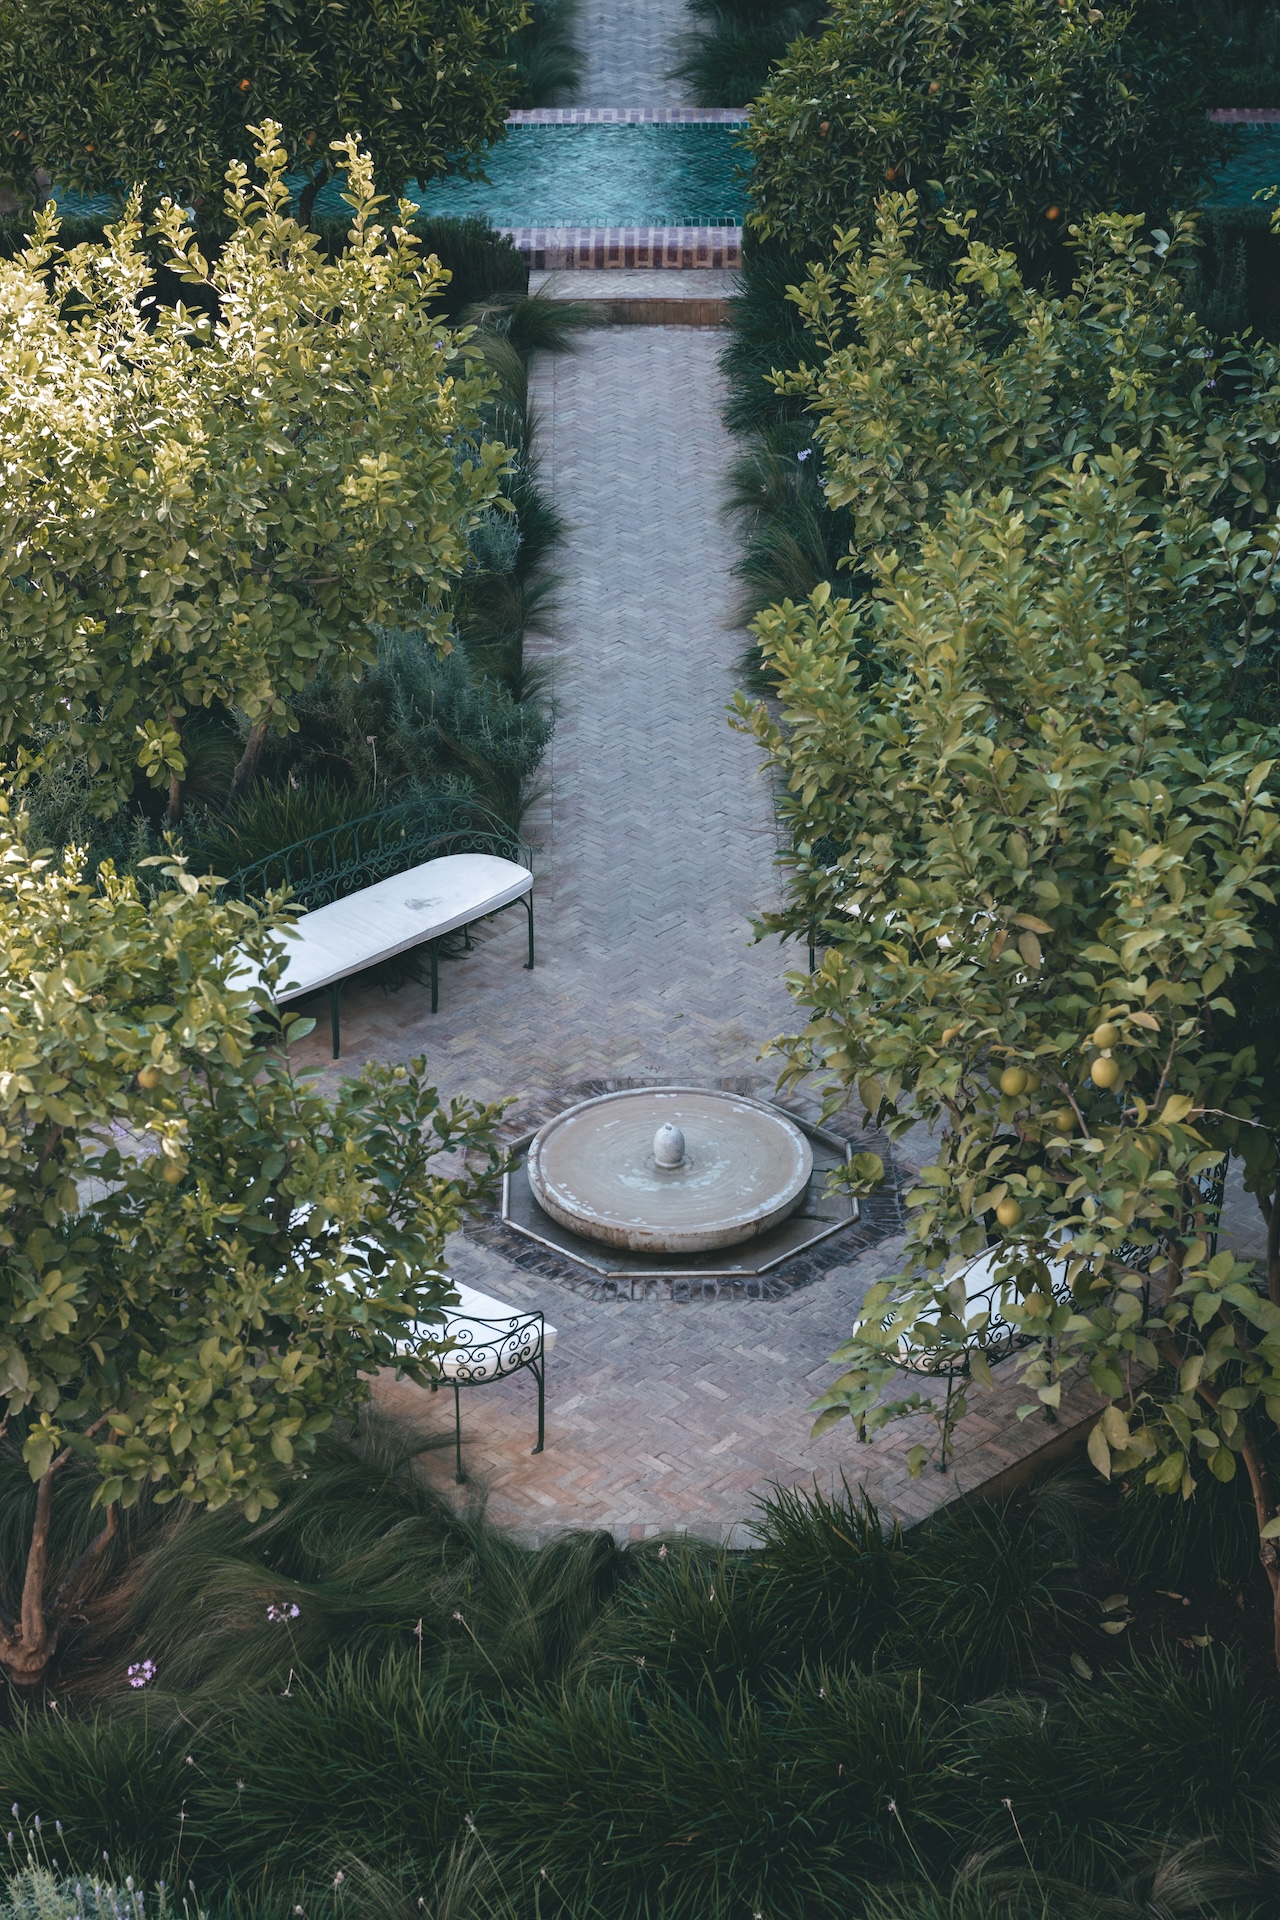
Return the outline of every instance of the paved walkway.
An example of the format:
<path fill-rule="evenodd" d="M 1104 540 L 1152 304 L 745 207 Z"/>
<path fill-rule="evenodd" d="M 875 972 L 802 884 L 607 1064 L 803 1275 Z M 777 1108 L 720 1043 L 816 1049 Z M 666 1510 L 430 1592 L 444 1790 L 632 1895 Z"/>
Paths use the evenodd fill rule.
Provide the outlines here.
<path fill-rule="evenodd" d="M 735 543 L 721 516 L 721 487 L 732 450 L 722 424 L 717 330 L 651 325 L 608 328 L 586 336 L 578 353 L 545 361 L 533 378 L 543 473 L 567 525 L 557 617 L 527 647 L 546 667 L 559 719 L 539 798 L 524 823 L 536 849 L 539 966 L 523 972 L 524 916 L 506 915 L 482 930 L 474 951 L 444 965 L 436 1017 L 422 988 L 352 990 L 343 1007 L 344 1061 L 331 1067 L 321 1028 L 297 1052 L 333 1080 L 371 1055 L 395 1061 L 423 1051 L 445 1092 L 534 1097 L 601 1078 L 773 1086 L 761 1048 L 796 1021 L 782 973 L 802 955 L 750 939 L 750 919 L 776 897 L 774 810 L 756 747 L 725 721 L 744 635 L 729 630 Z M 625 1539 L 681 1528 L 716 1537 L 740 1537 L 769 1486 L 863 1482 L 884 1507 L 910 1520 L 1039 1446 L 1048 1430 L 1013 1417 L 1022 1393 L 1009 1382 L 967 1421 L 954 1475 L 909 1481 L 905 1453 L 923 1433 L 904 1427 L 861 1449 L 846 1426 L 813 1443 L 809 1402 L 835 1375 L 828 1361 L 875 1278 L 893 1268 L 899 1243 L 887 1240 L 780 1301 L 602 1303 L 511 1264 L 497 1248 L 461 1237 L 450 1253 L 457 1276 L 503 1298 L 542 1307 L 561 1335 L 548 1369 L 548 1450 L 533 1459 L 534 1384 L 526 1374 L 464 1394 L 464 1432 L 471 1493 L 488 1498 L 492 1516 L 534 1538 L 567 1526 L 606 1526 Z M 676 0 L 626 8 L 617 0 L 585 0 L 582 22 L 590 57 L 582 98 L 588 105 L 681 105 L 666 77 L 685 16 Z M 430 1438 L 447 1439 L 453 1399 L 384 1379 L 378 1393 Z M 899 1175 L 928 1153 L 927 1139 L 900 1152 Z M 431 1468 L 448 1485 L 450 1458 L 441 1451 Z"/>
<path fill-rule="evenodd" d="M 526 815 L 525 830 L 537 847 L 538 967 L 523 972 L 524 915 L 510 913 L 482 931 L 475 951 L 442 966 L 440 1013 L 432 1020 L 421 988 L 352 990 L 343 1000 L 343 1068 L 369 1057 L 400 1059 L 425 1048 L 442 1087 L 487 1096 L 524 1094 L 601 1077 L 714 1080 L 768 1075 L 757 1059 L 762 1046 L 795 1018 L 781 977 L 803 952 L 751 942 L 750 919 L 776 897 L 776 838 L 770 793 L 755 744 L 726 723 L 743 636 L 725 625 L 734 595 L 732 542 L 720 514 L 721 484 L 731 450 L 720 417 L 717 331 L 638 326 L 589 333 L 578 352 L 544 361 L 533 380 L 543 471 L 570 533 L 557 558 L 560 609 L 551 635 L 528 643 L 546 661 L 559 720 L 542 777 L 543 796 Z M 306 1051 L 323 1064 L 326 1034 L 319 1028 Z"/>
<path fill-rule="evenodd" d="M 668 76 L 680 57 L 680 37 L 688 30 L 689 17 L 683 0 L 641 0 L 641 4 L 622 4 L 620 0 L 581 0 L 578 31 L 586 57 L 579 92 L 579 104 L 600 107 L 669 107 L 700 104 Z"/>
<path fill-rule="evenodd" d="M 687 327 L 622 327 L 588 335 L 579 353 L 545 362 L 534 377 L 544 471 L 568 526 L 557 620 L 530 648 L 546 660 L 559 717 L 541 799 L 525 822 L 538 850 L 539 967 L 523 971 L 523 916 L 507 915 L 482 932 L 475 951 L 443 967 L 440 1013 L 432 1018 L 423 989 L 353 991 L 344 1006 L 344 1071 L 371 1055 L 394 1060 L 422 1051 L 447 1092 L 532 1095 L 598 1078 L 751 1082 L 767 1094 L 773 1075 L 759 1057 L 763 1043 L 795 1022 L 781 975 L 800 955 L 750 940 L 749 918 L 775 896 L 775 826 L 757 748 L 725 722 L 743 636 L 728 629 L 734 548 L 720 517 L 720 489 L 730 450 L 720 419 L 719 335 Z M 500 1297 L 542 1307 L 561 1335 L 549 1367 L 548 1451 L 532 1459 L 533 1381 L 522 1375 L 464 1396 L 465 1453 L 474 1491 L 487 1491 L 494 1517 L 534 1537 L 567 1525 L 607 1526 L 624 1538 L 683 1527 L 716 1537 L 739 1535 L 769 1485 L 864 1480 L 885 1506 L 911 1519 L 954 1491 L 953 1479 L 908 1480 L 905 1453 L 920 1433 L 902 1429 L 864 1450 L 847 1427 L 812 1443 L 808 1404 L 836 1372 L 827 1362 L 874 1278 L 892 1267 L 898 1245 L 888 1241 L 781 1302 L 601 1304 L 512 1266 L 499 1251 L 464 1238 L 451 1251 L 456 1275 Z M 1007 1394 L 972 1421 L 961 1453 L 960 1485 L 979 1483 L 1044 1435 L 1013 1420 Z M 452 1399 L 385 1381 L 379 1393 L 428 1434 L 447 1435 Z M 300 1051 L 325 1066 L 324 1024 Z"/>

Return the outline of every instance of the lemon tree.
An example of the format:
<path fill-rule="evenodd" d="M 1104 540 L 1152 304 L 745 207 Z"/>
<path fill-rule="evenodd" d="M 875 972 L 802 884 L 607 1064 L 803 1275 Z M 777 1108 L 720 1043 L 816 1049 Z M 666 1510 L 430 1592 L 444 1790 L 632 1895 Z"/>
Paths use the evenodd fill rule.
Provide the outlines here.
<path fill-rule="evenodd" d="M 864 1435 L 925 1404 L 895 1365 L 906 1343 L 958 1348 L 983 1330 L 958 1277 L 969 1258 L 993 1250 L 1031 1408 L 1057 1406 L 1066 1374 L 1085 1371 L 1105 1405 L 1089 1449 L 1101 1471 L 1140 1472 L 1170 1494 L 1247 1474 L 1267 1573 L 1280 1605 L 1279 1515 L 1263 1437 L 1280 1419 L 1280 1263 L 1261 1274 L 1210 1245 L 1201 1184 L 1228 1147 L 1250 1146 L 1250 1178 L 1272 1218 L 1276 1211 L 1274 1059 L 1259 1057 L 1241 1010 L 1275 976 L 1271 956 L 1280 837 L 1276 774 L 1280 727 L 1245 710 L 1249 672 L 1274 673 L 1273 581 L 1278 535 L 1268 443 L 1280 384 L 1268 353 L 1236 356 L 1221 406 L 1210 402 L 1223 369 L 1178 301 L 1176 278 L 1151 296 L 1152 263 L 1120 222 L 1089 234 L 1076 304 L 1028 299 L 1011 257 L 973 247 L 960 280 L 1004 309 L 923 288 L 887 214 L 875 248 L 849 251 L 849 288 L 880 329 L 873 341 L 832 353 L 810 372 L 832 497 L 847 508 L 864 596 L 815 595 L 761 614 L 755 628 L 780 690 L 781 713 L 742 707 L 780 774 L 792 845 L 789 902 L 765 924 L 824 950 L 819 968 L 790 982 L 808 1024 L 780 1043 L 788 1075 L 825 1079 L 833 1107 L 851 1098 L 892 1136 L 922 1118 L 936 1130 L 937 1155 L 909 1196 L 911 1224 L 902 1272 L 871 1290 L 818 1425 L 850 1418 Z M 1091 327 L 1110 338 L 1107 392 L 1141 372 L 1131 425 L 1093 435 L 1088 405 L 1052 405 L 1055 377 L 1070 389 L 1070 341 Z M 967 407 L 972 442 L 948 441 L 963 482 L 942 493 L 894 481 Z M 947 353 L 970 370 L 945 396 L 932 378 Z M 965 1391 L 933 1410 L 941 1425 L 964 1414 Z M 876 544 L 877 515 L 896 537 Z"/>
<path fill-rule="evenodd" d="M 920 192 L 928 212 L 974 209 L 981 238 L 1011 248 L 1036 276 L 1055 270 L 1069 225 L 1095 210 L 1117 207 L 1150 215 L 1192 202 L 1220 140 L 1206 120 L 1216 49 L 1209 25 L 1179 0 L 1131 0 L 1131 4 L 1096 7 L 1083 0 L 1007 0 L 1007 4 L 958 7 L 949 0 L 832 0 L 821 33 L 797 40 L 773 69 L 743 139 L 753 155 L 751 228 L 805 259 L 825 256 L 834 228 L 871 222 L 876 198 L 889 187 Z M 931 223 L 926 236 L 925 264 L 945 266 L 954 251 L 944 229 Z"/>
<path fill-rule="evenodd" d="M 497 1108 L 440 1101 L 418 1062 L 404 1068 L 369 1067 L 331 1103 L 293 1074 L 236 973 L 250 957 L 273 979 L 284 962 L 275 913 L 215 899 L 179 863 L 161 870 L 153 896 L 104 869 L 97 885 L 82 880 L 72 855 L 60 866 L 30 855 L 0 806 L 0 1415 L 40 1490 L 24 1565 L 4 1569 L 13 1609 L 0 1611 L 0 1666 L 20 1688 L 38 1685 L 118 1526 L 119 1513 L 142 1493 L 217 1507 L 239 1502 L 250 1517 L 276 1504 L 279 1480 L 304 1465 L 316 1434 L 363 1401 L 376 1368 L 395 1365 L 422 1379 L 430 1335 L 410 1361 L 396 1356 L 410 1322 L 435 1322 L 450 1294 L 442 1250 L 494 1164 Z M 73 1567 L 51 1563 L 50 1535 L 61 1475 L 75 1457 L 92 1467 L 103 1525 L 85 1557 Z M 481 1173 L 457 1172 L 458 1149 L 475 1150 Z"/>
<path fill-rule="evenodd" d="M 351 0 L 340 8 L 307 0 L 287 6 L 201 5 L 195 0 L 155 0 L 142 10 L 112 0 L 0 0 L 0 171 L 30 197 L 37 168 L 85 195 L 112 195 L 137 182 L 150 194 L 169 193 L 209 217 L 227 160 L 252 161 L 255 126 L 269 118 L 279 123 L 290 175 L 300 183 L 303 220 L 336 162 L 330 144 L 356 128 L 374 149 L 390 192 L 451 169 L 466 172 L 475 153 L 501 135 L 518 79 L 506 43 L 530 16 L 523 0 Z"/>
<path fill-rule="evenodd" d="M 19 761 L 85 758 L 104 813 L 130 794 L 136 772 L 169 791 L 171 817 L 180 812 L 185 718 L 205 707 L 235 709 L 250 725 L 236 789 L 250 780 L 267 731 L 293 725 L 292 697 L 319 672 L 357 672 L 376 655 L 375 623 L 414 629 L 447 646 L 447 588 L 468 561 L 467 534 L 498 496 L 508 450 L 483 436 L 478 408 L 493 386 L 467 341 L 440 322 L 434 299 L 446 276 L 399 222 L 383 227 L 370 158 L 350 138 L 341 146 L 352 219 L 350 248 L 332 261 L 287 212 L 286 152 L 270 122 L 258 130 L 257 184 L 238 161 L 227 171 L 230 238 L 211 264 L 173 201 L 162 204 L 155 221 L 172 270 L 216 311 L 156 304 L 135 195 L 105 244 L 61 250 L 55 214 L 38 215 L 29 249 L 0 268 L 0 663 L 5 689 L 3 736 Z"/>

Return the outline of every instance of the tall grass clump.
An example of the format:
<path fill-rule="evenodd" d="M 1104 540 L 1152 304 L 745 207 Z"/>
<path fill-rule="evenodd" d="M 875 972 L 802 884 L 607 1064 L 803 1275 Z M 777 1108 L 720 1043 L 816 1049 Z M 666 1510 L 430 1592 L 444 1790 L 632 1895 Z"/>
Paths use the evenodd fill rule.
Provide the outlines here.
<path fill-rule="evenodd" d="M 671 77 L 684 81 L 692 98 L 700 105 L 711 107 L 746 106 L 763 89 L 770 69 L 794 39 L 818 30 L 825 10 L 822 0 L 689 0 L 695 27 L 687 36 L 683 55 Z"/>
<path fill-rule="evenodd" d="M 330 1435 L 275 1510 L 251 1527 L 233 1512 L 146 1510 L 53 1678 L 56 1711 L 15 1710 L 0 1735 L 0 1789 L 61 1824 L 70 1858 L 111 1856 L 112 1871 L 194 1885 L 209 1914 L 363 1914 L 729 1920 L 760 1911 L 783 1920 L 1201 1912 L 1227 1920 L 1271 1911 L 1272 1814 L 1280 1784 L 1275 1682 L 1252 1637 L 1256 1566 L 1234 1635 L 1204 1629 L 1221 1577 L 1203 1567 L 1166 1601 L 1166 1564 L 1142 1554 L 1123 1495 L 1066 1470 L 1003 1504 L 953 1508 L 906 1534 L 857 1495 L 781 1490 L 760 1509 L 757 1546 L 735 1551 L 685 1538 L 620 1547 L 607 1534 L 573 1533 L 534 1550 L 443 1500 L 410 1441 L 371 1418 L 357 1435 Z"/>
<path fill-rule="evenodd" d="M 511 105 L 522 109 L 567 105 L 576 98 L 584 61 L 579 42 L 578 0 L 531 0 L 531 20 L 508 42 L 508 53 L 516 70 L 516 83 Z"/>

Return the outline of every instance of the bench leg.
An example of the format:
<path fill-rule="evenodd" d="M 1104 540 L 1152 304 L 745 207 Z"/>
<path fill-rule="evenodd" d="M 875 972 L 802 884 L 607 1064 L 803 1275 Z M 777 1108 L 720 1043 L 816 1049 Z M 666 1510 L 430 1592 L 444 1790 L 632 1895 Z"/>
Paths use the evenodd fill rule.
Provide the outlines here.
<path fill-rule="evenodd" d="M 463 1483 L 464 1477 L 461 1449 L 460 1416 L 460 1398 L 458 1381 L 454 1379 L 453 1386 L 455 1405 L 455 1478 L 457 1483 Z"/>
<path fill-rule="evenodd" d="M 335 1060 L 340 1056 L 340 1018 L 339 1009 L 341 982 L 335 982 L 329 989 L 330 998 L 332 1053 Z"/>
<path fill-rule="evenodd" d="M 540 1360 L 532 1364 L 537 1383 L 538 1411 L 537 1443 L 531 1451 L 535 1455 L 544 1451 L 545 1425 L 545 1360 Z"/>
<path fill-rule="evenodd" d="M 431 996 L 431 1013 L 436 1014 L 438 1007 L 438 991 L 439 987 L 438 970 L 438 942 L 434 940 L 430 942 L 430 974 Z"/>
<path fill-rule="evenodd" d="M 524 897 L 528 923 L 528 958 L 525 964 L 525 970 L 533 970 L 535 961 L 533 899 L 531 892 Z"/>

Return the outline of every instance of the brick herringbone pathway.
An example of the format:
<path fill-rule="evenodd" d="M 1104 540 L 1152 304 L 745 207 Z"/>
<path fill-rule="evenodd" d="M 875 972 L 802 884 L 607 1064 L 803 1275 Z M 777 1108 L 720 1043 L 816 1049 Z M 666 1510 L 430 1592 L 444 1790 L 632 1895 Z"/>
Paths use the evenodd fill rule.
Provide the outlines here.
<path fill-rule="evenodd" d="M 750 941 L 749 918 L 775 895 L 773 811 L 755 746 L 725 722 L 742 635 L 728 630 L 733 550 L 718 511 L 729 447 L 721 424 L 715 331 L 629 326 L 588 335 L 579 353 L 545 362 L 535 380 L 544 473 L 567 524 L 557 620 L 530 648 L 546 662 L 559 717 L 541 799 L 526 817 L 538 868 L 539 967 L 522 971 L 523 916 L 506 915 L 481 932 L 475 951 L 443 966 L 440 1012 L 432 1018 L 424 989 L 353 990 L 344 1008 L 344 1071 L 371 1055 L 394 1060 L 422 1051 L 446 1091 L 526 1095 L 599 1077 L 755 1081 L 767 1093 L 773 1081 L 759 1049 L 794 1019 L 781 974 L 798 955 Z M 525 1374 L 464 1395 L 466 1465 L 494 1517 L 534 1536 L 568 1525 L 608 1526 L 624 1538 L 680 1527 L 722 1538 L 749 1523 L 756 1499 L 773 1484 L 833 1484 L 843 1470 L 906 1519 L 927 1511 L 956 1487 L 936 1474 L 911 1484 L 906 1474 L 907 1428 L 863 1450 L 847 1428 L 812 1443 L 808 1402 L 835 1375 L 827 1360 L 874 1277 L 891 1267 L 897 1244 L 885 1243 L 780 1302 L 601 1304 L 514 1267 L 495 1250 L 464 1238 L 451 1250 L 455 1273 L 501 1298 L 542 1306 L 561 1335 L 549 1366 L 548 1450 L 533 1459 L 533 1381 Z M 1044 1435 L 1011 1419 L 1009 1389 L 969 1422 L 958 1477 L 971 1486 Z M 385 1380 L 379 1395 L 430 1436 L 448 1432 L 452 1399 Z M 323 1065 L 325 1023 L 300 1052 Z"/>
<path fill-rule="evenodd" d="M 722 423 L 717 330 L 653 325 L 612 327 L 585 337 L 579 351 L 539 366 L 533 382 L 544 477 L 566 522 L 557 616 L 527 650 L 544 665 L 559 719 L 539 798 L 524 823 L 536 851 L 539 966 L 523 972 L 524 917 L 510 913 L 481 930 L 473 951 L 443 965 L 440 1012 L 432 1017 L 424 988 L 352 989 L 344 1005 L 344 1061 L 328 1064 L 324 1022 L 297 1053 L 333 1081 L 371 1056 L 397 1061 L 422 1051 L 445 1092 L 532 1097 L 599 1078 L 773 1085 L 761 1048 L 795 1019 L 782 974 L 801 954 L 751 940 L 749 919 L 776 896 L 774 813 L 756 748 L 725 721 L 743 637 L 729 629 L 734 543 L 719 510 L 730 448 Z M 488 1499 L 491 1516 L 534 1538 L 568 1526 L 606 1526 L 625 1539 L 676 1529 L 740 1538 L 771 1485 L 862 1483 L 887 1510 L 914 1519 L 1042 1444 L 1045 1428 L 1013 1417 L 1021 1392 L 1008 1382 L 968 1420 L 954 1474 L 909 1481 L 905 1464 L 915 1422 L 860 1449 L 847 1428 L 811 1441 L 809 1402 L 835 1375 L 828 1361 L 875 1277 L 892 1269 L 899 1243 L 884 1241 L 781 1300 L 604 1303 L 511 1264 L 496 1247 L 462 1236 L 450 1250 L 456 1276 L 511 1302 L 542 1307 L 560 1335 L 549 1364 L 547 1451 L 533 1459 L 534 1387 L 527 1373 L 463 1394 L 469 1493 Z M 667 78 L 686 19 L 681 0 L 584 0 L 585 103 L 609 107 L 683 104 Z M 448 1439 L 453 1400 L 384 1377 L 377 1394 L 431 1441 Z M 450 1485 L 448 1454 L 428 1452 L 428 1470 Z"/>
<path fill-rule="evenodd" d="M 669 74 L 681 55 L 681 37 L 690 27 L 684 0 L 641 0 L 641 4 L 620 5 L 620 0 L 582 0 L 578 31 L 586 58 L 579 93 L 581 104 L 593 106 L 658 107 L 698 105 Z"/>
<path fill-rule="evenodd" d="M 761 1046 L 794 1018 L 781 976 L 803 952 L 751 941 L 750 918 L 776 896 L 774 810 L 756 746 L 726 723 L 743 636 L 728 629 L 733 548 L 719 510 L 729 445 L 720 420 L 719 333 L 678 327 L 624 327 L 588 334 L 577 353 L 544 361 L 533 379 L 543 472 L 569 533 L 557 558 L 559 610 L 549 637 L 529 639 L 528 653 L 545 661 L 559 720 L 525 830 L 536 847 L 538 967 L 523 972 L 524 914 L 512 911 L 480 931 L 475 952 L 442 964 L 440 1012 L 432 1019 L 424 990 L 410 985 L 393 994 L 356 986 L 343 1000 L 344 1069 L 371 1055 L 394 1060 L 424 1049 L 443 1088 L 489 1096 L 524 1094 L 599 1077 L 713 1079 L 769 1074 L 757 1061 Z M 328 1025 L 322 1022 L 307 1052 L 323 1063 Z"/>

